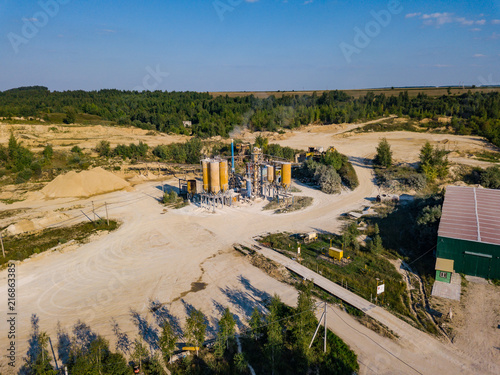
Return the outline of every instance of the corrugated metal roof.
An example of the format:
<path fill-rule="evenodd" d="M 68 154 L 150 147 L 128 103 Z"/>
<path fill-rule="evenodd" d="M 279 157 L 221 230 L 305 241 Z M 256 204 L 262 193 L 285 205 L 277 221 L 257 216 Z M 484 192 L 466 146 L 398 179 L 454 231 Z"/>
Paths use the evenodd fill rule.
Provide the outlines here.
<path fill-rule="evenodd" d="M 500 190 L 468 187 L 448 186 L 446 190 L 445 198 L 442 211 L 442 215 L 439 227 L 438 236 L 459 239 L 496 244 L 500 245 Z"/>
<path fill-rule="evenodd" d="M 441 258 L 437 258 L 436 261 L 435 269 L 440 271 L 453 272 L 454 272 L 454 260 L 452 260 Z"/>

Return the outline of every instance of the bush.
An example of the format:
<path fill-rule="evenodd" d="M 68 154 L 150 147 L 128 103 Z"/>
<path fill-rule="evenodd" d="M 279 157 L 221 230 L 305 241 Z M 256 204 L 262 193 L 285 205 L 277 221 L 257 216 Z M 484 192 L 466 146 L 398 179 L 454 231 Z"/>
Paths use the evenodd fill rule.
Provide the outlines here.
<path fill-rule="evenodd" d="M 105 157 L 110 156 L 111 150 L 109 141 L 101 140 L 97 145 L 95 151 L 100 155 L 98 156 Z"/>
<path fill-rule="evenodd" d="M 77 146 L 74 146 L 71 150 L 72 153 L 78 154 L 82 154 L 82 150 L 79 146 L 75 145 Z"/>
<path fill-rule="evenodd" d="M 22 183 L 26 182 L 32 177 L 33 173 L 31 169 L 27 168 L 26 168 L 19 172 L 18 173 L 16 179 L 16 183 Z"/>
<path fill-rule="evenodd" d="M 500 168 L 497 166 L 491 166 L 493 167 L 488 167 L 486 170 L 481 173 L 480 182 L 481 180 L 481 185 L 487 188 L 498 189 L 500 189 Z"/>
<path fill-rule="evenodd" d="M 343 183 L 349 188 L 352 190 L 358 187 L 359 185 L 359 181 L 355 170 L 350 162 L 346 162 L 338 171 L 338 175 L 339 174 L 341 178 Z"/>

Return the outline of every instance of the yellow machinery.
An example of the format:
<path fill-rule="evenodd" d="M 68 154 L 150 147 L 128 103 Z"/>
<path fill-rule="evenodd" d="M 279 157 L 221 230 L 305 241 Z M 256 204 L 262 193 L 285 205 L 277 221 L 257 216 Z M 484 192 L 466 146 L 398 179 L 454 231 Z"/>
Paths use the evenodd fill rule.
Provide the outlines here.
<path fill-rule="evenodd" d="M 215 194 L 219 193 L 220 189 L 220 172 L 219 161 L 211 161 L 210 164 L 210 174 L 209 176 L 210 184 L 209 188 L 210 192 Z"/>
<path fill-rule="evenodd" d="M 283 163 L 282 166 L 282 186 L 286 188 L 290 186 L 291 184 L 291 163 Z"/>
<path fill-rule="evenodd" d="M 337 260 L 342 260 L 343 256 L 343 250 L 338 249 L 333 247 L 330 247 L 329 250 L 329 256 Z"/>
<path fill-rule="evenodd" d="M 226 160 L 222 160 L 219 164 L 220 184 L 220 188 L 221 188 L 223 192 L 227 191 L 229 187 L 228 163 Z"/>
<path fill-rule="evenodd" d="M 202 164 L 203 180 L 203 190 L 206 192 L 210 191 L 209 190 L 209 179 L 210 181 L 209 173 L 209 161 L 207 160 L 202 160 Z"/>

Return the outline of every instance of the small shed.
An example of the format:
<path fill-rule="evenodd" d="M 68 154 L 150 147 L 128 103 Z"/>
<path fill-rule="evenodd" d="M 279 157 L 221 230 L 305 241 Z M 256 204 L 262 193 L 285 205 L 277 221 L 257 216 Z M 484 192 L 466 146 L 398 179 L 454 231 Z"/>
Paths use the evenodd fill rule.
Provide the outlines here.
<path fill-rule="evenodd" d="M 317 240 L 318 236 L 316 232 L 309 232 L 304 235 L 304 241 L 305 243 L 309 243 L 314 241 Z"/>
<path fill-rule="evenodd" d="M 451 277 L 454 271 L 454 262 L 453 260 L 441 258 L 437 258 L 435 267 L 436 273 L 436 280 L 448 283 L 452 282 L 451 281 Z"/>
<path fill-rule="evenodd" d="M 329 256 L 337 260 L 342 260 L 343 256 L 343 250 L 338 249 L 333 247 L 330 247 L 329 250 Z"/>

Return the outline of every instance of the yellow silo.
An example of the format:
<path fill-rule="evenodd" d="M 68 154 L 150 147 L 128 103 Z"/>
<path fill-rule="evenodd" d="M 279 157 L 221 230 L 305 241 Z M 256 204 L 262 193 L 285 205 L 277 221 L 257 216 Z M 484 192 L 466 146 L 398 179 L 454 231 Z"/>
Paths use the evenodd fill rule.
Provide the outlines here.
<path fill-rule="evenodd" d="M 267 168 L 267 179 L 269 183 L 272 183 L 274 180 L 274 166 L 270 165 Z"/>
<path fill-rule="evenodd" d="M 219 162 L 217 161 L 211 161 L 210 164 L 210 192 L 214 193 L 215 194 L 219 193 L 220 189 L 220 183 Z"/>
<path fill-rule="evenodd" d="M 220 186 L 222 190 L 223 191 L 227 191 L 229 187 L 228 180 L 229 179 L 228 172 L 228 163 L 226 160 L 222 160 L 219 164 L 220 182 Z"/>
<path fill-rule="evenodd" d="M 203 190 L 206 192 L 210 191 L 209 190 L 209 181 L 210 179 L 209 174 L 210 176 L 209 167 L 209 160 L 205 159 L 206 160 L 202 160 L 202 164 L 203 182 Z"/>
<path fill-rule="evenodd" d="M 291 163 L 283 163 L 282 166 L 282 186 L 287 187 L 291 185 Z"/>

